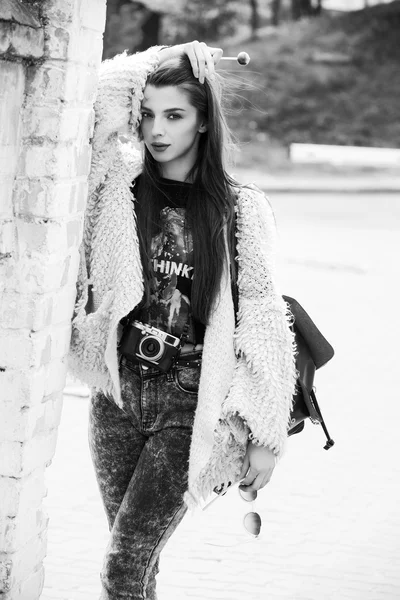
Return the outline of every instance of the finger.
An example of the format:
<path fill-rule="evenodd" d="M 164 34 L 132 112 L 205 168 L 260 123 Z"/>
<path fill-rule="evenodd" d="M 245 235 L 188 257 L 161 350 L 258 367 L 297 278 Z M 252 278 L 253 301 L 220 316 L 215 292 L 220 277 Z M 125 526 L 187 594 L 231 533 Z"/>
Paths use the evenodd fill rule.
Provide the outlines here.
<path fill-rule="evenodd" d="M 197 79 L 199 75 L 198 61 L 193 45 L 196 42 L 193 42 L 193 44 L 189 44 L 185 47 L 185 51 L 190 61 L 193 73 L 193 74 Z"/>
<path fill-rule="evenodd" d="M 247 473 L 244 478 L 241 482 L 241 486 L 247 486 L 251 485 L 257 476 L 258 474 L 258 472 L 254 469 L 250 467 L 249 471 Z"/>
<path fill-rule="evenodd" d="M 213 57 L 207 45 L 203 42 L 201 46 L 205 60 L 206 63 L 205 66 L 207 70 L 207 74 L 210 79 L 214 78 L 215 70 Z"/>
<path fill-rule="evenodd" d="M 270 472 L 265 475 L 262 481 L 260 488 L 261 489 L 266 486 L 269 482 L 272 476 L 272 472 Z"/>
<path fill-rule="evenodd" d="M 244 478 L 246 475 L 249 469 L 249 457 L 246 455 L 244 458 L 244 460 L 240 474 L 239 478 L 240 480 Z"/>
<path fill-rule="evenodd" d="M 221 59 L 223 55 L 223 49 L 219 48 L 209 47 L 209 50 L 211 55 L 213 59 L 214 65 L 217 65 Z"/>
<path fill-rule="evenodd" d="M 196 41 L 197 42 L 193 42 L 193 45 L 196 56 L 198 68 L 198 78 L 200 83 L 204 83 L 205 73 L 206 60 L 203 51 L 202 47 L 200 43 Z"/>
<path fill-rule="evenodd" d="M 247 486 L 246 491 L 257 491 L 261 489 L 265 474 L 262 472 L 257 475 L 251 484 Z"/>

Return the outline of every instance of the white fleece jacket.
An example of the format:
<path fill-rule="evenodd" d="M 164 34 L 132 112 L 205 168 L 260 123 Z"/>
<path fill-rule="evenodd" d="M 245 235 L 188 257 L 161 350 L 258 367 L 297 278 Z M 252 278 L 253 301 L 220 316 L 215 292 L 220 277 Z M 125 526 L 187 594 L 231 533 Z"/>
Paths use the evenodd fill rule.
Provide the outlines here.
<path fill-rule="evenodd" d="M 275 222 L 269 203 L 258 189 L 240 188 L 237 201 L 237 237 L 239 302 L 236 327 L 228 263 L 225 268 L 209 325 L 206 327 L 198 399 L 190 453 L 188 491 L 184 499 L 190 507 L 196 506 L 201 498 L 206 498 L 215 486 L 238 478 L 249 435 L 255 443 L 269 447 L 279 459 L 284 450 L 296 377 L 294 337 L 290 328 L 291 315 L 277 288 L 274 275 Z M 117 134 L 129 124 L 134 134 L 139 124 L 140 106 L 147 77 L 158 65 L 159 48 L 152 48 L 132 56 L 120 55 L 102 64 L 96 105 L 92 161 L 77 289 L 77 299 L 73 321 L 69 364 L 72 372 L 92 388 L 101 389 L 121 405 L 121 397 L 117 355 L 118 324 L 140 301 L 143 293 L 143 282 L 133 198 L 130 189 L 131 182 L 142 170 L 142 157 L 131 145 L 119 142 Z"/>

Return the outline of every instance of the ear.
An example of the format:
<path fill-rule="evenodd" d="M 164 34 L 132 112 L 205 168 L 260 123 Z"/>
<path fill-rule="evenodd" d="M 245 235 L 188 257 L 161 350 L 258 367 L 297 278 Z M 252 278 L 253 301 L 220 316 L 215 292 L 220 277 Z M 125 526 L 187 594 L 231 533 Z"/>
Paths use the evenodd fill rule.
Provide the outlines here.
<path fill-rule="evenodd" d="M 207 124 L 203 123 L 201 123 L 200 127 L 199 125 L 198 131 L 199 133 L 203 133 L 207 131 L 208 129 L 208 128 Z"/>

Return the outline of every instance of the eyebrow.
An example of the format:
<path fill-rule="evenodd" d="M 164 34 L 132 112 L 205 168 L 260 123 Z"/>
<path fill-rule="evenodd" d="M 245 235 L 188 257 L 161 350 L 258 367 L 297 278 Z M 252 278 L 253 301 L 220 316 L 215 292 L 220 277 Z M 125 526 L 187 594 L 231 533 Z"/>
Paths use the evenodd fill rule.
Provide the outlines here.
<path fill-rule="evenodd" d="M 176 107 L 177 108 L 169 108 L 163 111 L 165 113 L 179 111 L 183 112 L 187 111 L 185 109 Z M 152 112 L 152 110 L 143 105 L 141 107 L 142 112 L 143 111 L 145 111 Z"/>

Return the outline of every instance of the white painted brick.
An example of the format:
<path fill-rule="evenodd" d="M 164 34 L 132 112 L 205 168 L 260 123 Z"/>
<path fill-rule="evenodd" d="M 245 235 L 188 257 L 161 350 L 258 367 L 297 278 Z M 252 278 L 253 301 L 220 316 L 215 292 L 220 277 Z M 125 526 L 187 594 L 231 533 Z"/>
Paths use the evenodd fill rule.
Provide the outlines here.
<path fill-rule="evenodd" d="M 31 103 L 35 105 L 45 104 L 48 105 L 52 103 L 59 107 L 60 100 L 64 100 L 63 91 L 65 87 L 66 73 L 67 65 L 63 61 L 49 60 L 40 66 L 35 65 L 26 69 L 27 79 L 26 92 L 28 104 Z"/>
<path fill-rule="evenodd" d="M 0 329 L 0 337 L 2 341 L 0 348 L 0 364 L 2 367 L 21 368 L 31 366 L 31 362 L 33 353 L 33 341 L 28 331 L 12 330 Z"/>
<path fill-rule="evenodd" d="M 11 329 L 27 329 L 35 332 L 43 329 L 53 324 L 69 323 L 71 319 L 75 302 L 76 290 L 75 286 L 64 286 L 56 292 L 51 292 L 43 294 L 23 294 L 13 291 L 4 291 L 2 295 L 0 307 L 0 322 L 4 328 Z"/>
<path fill-rule="evenodd" d="M 54 429 L 44 434 L 37 435 L 36 437 L 23 443 L 20 442 L 0 441 L 0 471 L 4 476 L 13 477 L 21 477 L 30 473 L 39 467 L 48 466 L 53 458 L 56 445 L 57 435 L 57 430 Z"/>
<path fill-rule="evenodd" d="M 102 50 L 102 32 L 82 27 L 75 35 L 71 36 L 71 41 L 68 48 L 68 59 L 74 62 L 82 63 L 86 66 L 99 68 L 101 62 Z"/>
<path fill-rule="evenodd" d="M 97 94 L 98 76 L 98 70 L 93 67 L 87 67 L 84 65 L 79 65 L 74 63 L 69 66 L 66 74 L 64 100 L 76 104 L 91 107 L 93 104 Z"/>
<path fill-rule="evenodd" d="M 26 369 L 26 365 L 23 365 L 21 370 L 9 368 L 0 372 L 0 401 L 6 403 L 11 403 L 15 406 L 20 407 L 26 406 L 29 407 L 41 402 L 44 395 L 46 374 L 44 366 L 38 369 Z"/>
<path fill-rule="evenodd" d="M 89 138 L 93 136 L 94 116 L 93 108 L 88 108 L 66 108 L 62 113 L 60 117 L 60 124 L 59 139 L 63 142 L 73 141 L 80 146 L 87 145 Z"/>
<path fill-rule="evenodd" d="M 32 574 L 41 568 L 41 564 L 46 555 L 47 541 L 47 534 L 45 530 L 40 536 L 36 536 L 28 541 L 23 547 L 16 552 L 12 554 L 0 556 L 0 586 L 3 584 L 3 589 L 12 589 L 11 594 L 5 597 L 4 600 L 15 600 L 14 592 L 15 588 L 20 588 L 21 582 L 26 581 Z M 8 575 L 5 579 L 1 575 L 1 572 L 7 571 Z M 34 600 L 33 596 L 28 600 Z M 0 592 L 3 590 L 0 588 Z"/>
<path fill-rule="evenodd" d="M 0 254 L 11 254 L 15 249 L 15 224 L 14 220 L 0 220 Z"/>
<path fill-rule="evenodd" d="M 18 246 L 20 256 L 28 253 L 52 254 L 65 255 L 68 251 L 68 228 L 69 224 L 67 220 L 52 220 L 45 218 L 34 218 L 28 217 L 22 218 L 17 216 L 15 222 L 17 230 Z"/>
<path fill-rule="evenodd" d="M 44 398 L 58 392 L 62 391 L 65 386 L 66 377 L 67 371 L 67 358 L 52 360 L 46 367 L 46 377 L 45 381 Z"/>
<path fill-rule="evenodd" d="M 76 0 L 48 0 L 46 3 L 46 15 L 52 25 L 56 26 L 60 26 L 68 28 L 72 26 L 72 19 L 74 12 L 76 4 Z"/>
<path fill-rule="evenodd" d="M 14 177 L 17 169 L 18 159 L 18 150 L 16 146 L 8 145 L 0 145 L 0 175 L 1 179 L 5 178 L 9 179 Z"/>
<path fill-rule="evenodd" d="M 70 254 L 65 257 L 61 257 L 54 255 L 49 255 L 45 256 L 37 255 L 33 257 L 26 256 L 20 257 L 17 264 L 4 265 L 5 268 L 3 277 L 5 289 L 10 290 L 23 289 L 25 293 L 44 293 L 58 290 L 65 285 L 73 285 L 77 279 L 73 280 L 77 267 L 77 263 L 78 249 L 73 249 Z"/>
<path fill-rule="evenodd" d="M 17 515 L 16 517 L 0 516 L 0 547 L 4 553 L 14 553 L 23 545 L 25 540 L 37 537 L 47 528 L 48 518 L 46 511 L 43 506 L 31 508 Z"/>
<path fill-rule="evenodd" d="M 51 177 L 65 179 L 71 179 L 82 176 L 87 176 L 90 170 L 91 148 L 89 144 L 78 147 L 71 142 L 56 145 L 49 142 L 38 145 L 27 145 L 22 149 L 18 166 L 18 176 L 35 177 Z"/>
<path fill-rule="evenodd" d="M 51 178 L 31 179 L 24 177 L 16 180 L 15 183 L 14 202 L 16 214 L 23 214 L 30 215 L 34 217 L 42 217 L 55 218 L 67 216 L 84 211 L 87 197 L 87 181 L 77 179 L 69 181 L 62 181 L 58 182 Z"/>
<path fill-rule="evenodd" d="M 5 51 L 9 51 L 13 55 L 30 58 L 30 57 L 37 58 L 42 57 L 44 53 L 44 32 L 42 28 L 35 29 L 24 25 L 20 25 L 16 23 L 10 23 L 9 26 L 8 42 L 9 46 Z"/>
<path fill-rule="evenodd" d="M 14 591 L 14 600 L 29 600 L 36 599 L 40 598 L 43 588 L 45 575 L 44 567 L 40 566 L 37 570 L 30 575 L 26 580 L 21 583 L 19 590 Z"/>
<path fill-rule="evenodd" d="M 4 328 L 38 330 L 51 324 L 52 318 L 55 293 L 41 294 L 23 294 L 13 291 L 5 291 L 2 297 L 0 307 L 0 321 Z"/>
<path fill-rule="evenodd" d="M 23 130 L 22 135 L 23 138 L 36 137 L 46 137 L 56 142 L 58 136 L 60 120 L 60 107 L 54 104 L 40 106 L 29 103 L 22 115 Z"/>
<path fill-rule="evenodd" d="M 22 64 L 12 62 L 2 61 L 0 72 L 0 88 L 1 92 L 0 111 L 0 121 L 1 125 L 0 132 L 0 146 L 13 147 L 17 148 L 19 140 L 20 120 L 20 110 L 24 99 L 25 77 L 25 70 Z"/>
<path fill-rule="evenodd" d="M 29 509 L 40 506 L 42 499 L 46 496 L 47 490 L 44 477 L 44 469 L 40 467 L 28 475 L 22 478 L 0 476 L 0 504 L 3 515 L 12 516 L 16 516 L 19 512 L 23 512 Z"/>
<path fill-rule="evenodd" d="M 69 28 L 62 27 L 59 25 L 48 24 L 46 27 L 46 44 L 45 42 L 46 56 L 52 59 L 66 60 L 68 56 L 68 49 L 70 45 L 71 39 Z"/>
<path fill-rule="evenodd" d="M 47 432 L 59 426 L 62 410 L 62 394 L 59 395 L 44 402 L 31 406 L 22 407 L 8 402 L 0 403 L 0 439 L 3 441 L 16 441 L 23 442 L 30 439 L 33 436 Z"/>
<path fill-rule="evenodd" d="M 86 27 L 97 31 L 103 33 L 105 25 L 106 11 L 106 3 L 101 0 L 86 0 L 80 3 L 79 17 L 79 21 L 83 27 Z"/>
<path fill-rule="evenodd" d="M 9 220 L 13 215 L 13 189 L 14 181 L 13 177 L 9 176 L 2 176 L 1 179 L 1 184 L 2 188 L 0 202 L 0 219 L 8 218 Z"/>

